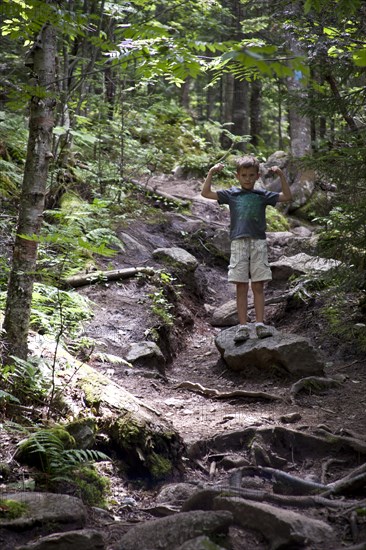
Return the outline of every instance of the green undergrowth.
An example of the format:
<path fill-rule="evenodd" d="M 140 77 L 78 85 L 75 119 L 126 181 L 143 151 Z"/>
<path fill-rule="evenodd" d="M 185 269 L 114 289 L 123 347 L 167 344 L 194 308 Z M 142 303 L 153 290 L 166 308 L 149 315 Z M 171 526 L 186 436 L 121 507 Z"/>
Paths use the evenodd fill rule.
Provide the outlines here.
<path fill-rule="evenodd" d="M 109 457 L 102 452 L 92 449 L 79 449 L 74 438 L 67 430 L 67 426 L 57 426 L 50 428 L 43 428 L 37 429 L 25 439 L 19 443 L 16 455 L 17 460 L 38 470 L 37 483 L 38 487 L 57 492 L 61 488 L 73 494 L 77 493 L 80 498 L 87 504 L 93 506 L 105 506 L 110 485 L 108 479 L 103 476 L 95 469 L 94 464 L 99 461 L 110 461 Z"/>
<path fill-rule="evenodd" d="M 9 499 L 0 499 L 0 520 L 5 519 L 7 520 L 16 519 L 22 516 L 26 512 L 28 508 L 25 503 Z"/>
<path fill-rule="evenodd" d="M 57 287 L 35 283 L 33 288 L 30 324 L 31 329 L 41 334 L 46 334 L 57 336 L 61 331 L 67 338 L 77 338 L 80 334 L 83 322 L 91 318 L 92 314 L 92 303 L 89 299 L 74 291 L 70 291 L 62 290 Z M 6 299 L 6 292 L 0 292 L 0 308 L 4 310 Z"/>
<path fill-rule="evenodd" d="M 267 231 L 274 232 L 288 231 L 290 227 L 289 221 L 288 221 L 287 217 L 274 207 L 268 206 L 266 210 L 267 226 Z"/>

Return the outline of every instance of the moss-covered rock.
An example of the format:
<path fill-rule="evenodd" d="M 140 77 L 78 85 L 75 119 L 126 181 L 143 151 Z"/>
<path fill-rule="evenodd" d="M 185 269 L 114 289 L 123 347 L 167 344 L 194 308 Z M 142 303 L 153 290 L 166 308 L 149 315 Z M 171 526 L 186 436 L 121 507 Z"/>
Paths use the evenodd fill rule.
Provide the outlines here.
<path fill-rule="evenodd" d="M 110 449 L 104 449 L 108 453 L 112 450 L 123 463 L 126 474 L 132 478 L 141 477 L 153 480 L 168 478 L 182 470 L 182 456 L 184 449 L 184 444 L 182 439 L 169 422 L 163 419 L 158 412 L 153 410 L 117 384 L 87 365 L 82 365 L 78 371 L 76 384 L 85 396 L 85 400 L 89 405 L 96 416 L 97 428 L 107 436 L 105 441 L 109 441 Z"/>
<path fill-rule="evenodd" d="M 26 512 L 27 508 L 26 504 L 24 503 L 9 499 L 0 500 L 0 519 L 15 519 L 20 517 Z"/>

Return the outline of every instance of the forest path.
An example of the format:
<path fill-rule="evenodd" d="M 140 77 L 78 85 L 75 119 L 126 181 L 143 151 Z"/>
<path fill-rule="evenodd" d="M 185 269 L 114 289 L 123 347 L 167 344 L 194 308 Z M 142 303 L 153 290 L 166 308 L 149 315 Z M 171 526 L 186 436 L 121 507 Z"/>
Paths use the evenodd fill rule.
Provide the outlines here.
<path fill-rule="evenodd" d="M 277 425 L 284 414 L 297 413 L 297 420 L 291 427 L 326 425 L 332 431 L 347 430 L 364 433 L 364 415 L 366 388 L 365 362 L 353 361 L 348 355 L 338 354 L 333 342 L 323 350 L 328 364 L 325 374 L 330 375 L 341 372 L 347 376 L 342 385 L 320 394 L 300 394 L 294 404 L 289 404 L 287 397 L 291 383 L 286 379 L 259 373 L 256 380 L 228 370 L 220 358 L 214 339 L 221 329 L 213 327 L 203 304 L 182 292 L 182 301 L 194 319 L 194 325 L 175 335 L 178 350 L 166 372 L 166 381 L 155 372 L 141 373 L 138 369 L 99 364 L 100 368 L 109 374 L 126 389 L 168 418 L 187 443 L 212 436 L 217 433 L 241 429 L 250 425 Z M 124 357 L 130 344 L 148 339 L 147 293 L 152 290 L 134 280 L 83 288 L 80 292 L 87 295 L 96 303 L 95 316 L 86 333 L 100 343 L 99 351 Z M 116 260 L 118 268 L 140 265 L 155 265 L 150 254 L 155 247 L 183 246 L 181 240 L 176 241 L 178 232 L 164 226 L 150 226 L 141 219 L 124 230 L 124 234 L 133 239 L 132 246 Z M 197 180 L 180 180 L 169 176 L 151 179 L 146 183 L 158 191 L 192 201 L 191 214 L 185 214 L 183 218 L 228 227 L 228 212 L 217 207 L 216 202 L 203 199 L 200 195 L 201 182 Z M 270 324 L 274 318 L 280 330 L 308 337 L 317 347 L 319 332 L 327 329 L 318 322 L 316 304 L 301 310 L 283 312 L 283 305 L 267 306 L 266 314 Z M 227 265 L 208 265 L 204 263 L 200 266 L 204 271 L 209 289 L 208 298 L 209 308 L 216 307 L 235 297 L 235 288 L 227 283 Z M 239 389 L 256 392 L 262 391 L 279 395 L 284 400 L 272 401 L 256 399 L 235 399 L 219 400 L 176 386 L 185 381 L 199 384 L 205 388 L 214 388 L 224 392 Z M 268 288 L 267 298 L 277 293 L 276 288 Z M 346 395 L 353 395 L 352 403 L 347 399 Z M 173 226 L 175 218 L 173 214 L 170 222 Z"/>

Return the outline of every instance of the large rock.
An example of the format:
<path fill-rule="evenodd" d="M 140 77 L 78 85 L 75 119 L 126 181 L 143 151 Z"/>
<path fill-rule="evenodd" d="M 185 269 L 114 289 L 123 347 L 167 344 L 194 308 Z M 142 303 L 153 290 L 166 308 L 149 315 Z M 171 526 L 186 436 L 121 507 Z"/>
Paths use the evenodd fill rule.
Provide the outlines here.
<path fill-rule="evenodd" d="M 183 269 L 189 271 L 193 271 L 197 268 L 198 264 L 198 260 L 191 254 L 185 250 L 181 248 L 177 247 L 173 247 L 169 248 L 159 248 L 153 251 L 153 258 L 164 261 L 168 265 L 174 268 Z"/>
<path fill-rule="evenodd" d="M 132 343 L 129 351 L 126 356 L 126 360 L 134 365 L 134 366 L 142 368 L 155 369 L 159 371 L 163 376 L 165 373 L 165 365 L 166 361 L 164 356 L 160 349 L 155 342 L 146 341 L 136 343 Z"/>
<path fill-rule="evenodd" d="M 237 307 L 236 300 L 230 300 L 217 308 L 213 311 L 211 321 L 212 326 L 219 327 L 226 327 L 230 326 L 237 325 L 239 321 L 238 320 Z"/>
<path fill-rule="evenodd" d="M 80 499 L 69 495 L 33 492 L 22 492 L 20 493 L 5 493 L 1 495 L 3 500 L 11 500 L 19 502 L 27 506 L 27 510 L 25 514 L 15 519 L 0 519 L 0 528 L 10 528 L 16 530 L 22 530 L 39 525 L 52 524 L 56 526 L 68 524 L 72 528 L 80 528 L 85 525 L 87 518 L 87 509 Z"/>
<path fill-rule="evenodd" d="M 203 535 L 211 536 L 210 534 L 226 533 L 232 522 L 232 513 L 225 511 L 193 511 L 191 512 L 184 512 L 171 516 L 143 523 L 130 529 L 127 534 L 123 536 L 115 547 L 116 550 L 171 550 L 180 546 L 187 541 Z"/>
<path fill-rule="evenodd" d="M 290 257 L 282 256 L 278 261 L 271 263 L 272 276 L 274 280 L 288 280 L 290 276 L 322 272 L 326 272 L 333 268 L 337 267 L 340 263 L 340 261 L 311 256 L 305 253 L 300 253 Z"/>
<path fill-rule="evenodd" d="M 202 294 L 202 287 L 199 279 L 200 275 L 196 275 L 196 271 L 199 265 L 198 261 L 194 256 L 184 249 L 177 247 L 173 247 L 169 248 L 159 248 L 153 251 L 153 255 L 154 259 L 159 261 L 166 265 L 171 273 L 177 278 L 178 282 L 184 285 L 196 295 L 201 296 Z"/>
<path fill-rule="evenodd" d="M 314 192 L 315 187 L 315 183 L 317 178 L 316 174 L 314 170 L 305 170 L 305 171 L 298 173 L 294 181 L 291 186 L 292 196 L 293 194 L 293 199 L 289 206 L 289 211 L 291 212 L 306 204 Z"/>
<path fill-rule="evenodd" d="M 261 372 L 266 371 L 271 374 L 274 370 L 290 376 L 303 376 L 323 374 L 324 364 L 320 356 L 308 339 L 294 334 L 287 334 L 281 333 L 271 326 L 273 336 L 263 339 L 257 339 L 254 325 L 250 325 L 250 338 L 246 341 L 238 344 L 233 341 L 238 327 L 231 327 L 220 332 L 215 339 L 215 343 L 226 364 L 233 370 L 246 372 L 248 375 L 258 373 L 259 368 Z"/>
<path fill-rule="evenodd" d="M 332 548 L 335 541 L 334 532 L 330 526 L 324 522 L 316 519 L 311 518 L 299 513 L 279 508 L 263 503 L 258 503 L 235 497 L 217 497 L 214 501 L 214 508 L 218 510 L 227 510 L 233 513 L 235 521 L 243 527 L 253 529 L 260 532 L 270 543 L 271 550 L 288 547 L 295 548 L 310 548 L 309 544 L 321 544 L 325 543 L 329 544 L 328 548 Z"/>

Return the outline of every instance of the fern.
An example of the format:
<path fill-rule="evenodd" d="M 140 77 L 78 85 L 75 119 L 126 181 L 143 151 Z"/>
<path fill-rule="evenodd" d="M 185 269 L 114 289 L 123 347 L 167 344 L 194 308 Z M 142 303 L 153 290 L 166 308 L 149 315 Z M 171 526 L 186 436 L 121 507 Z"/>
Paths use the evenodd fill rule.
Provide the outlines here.
<path fill-rule="evenodd" d="M 6 391 L 2 390 L 0 390 L 0 405 L 2 401 L 3 402 L 7 402 L 11 401 L 13 402 L 20 403 L 19 399 L 17 398 L 13 395 Z"/>
<path fill-rule="evenodd" d="M 45 366 L 39 358 L 31 358 L 27 361 L 16 357 L 12 357 L 13 364 L 1 367 L 0 372 L 0 379 L 6 389 L 2 390 L 4 394 L 12 395 L 12 400 L 9 396 L 7 399 L 13 401 L 18 400 L 17 396 L 21 397 L 22 401 L 38 399 L 44 398 L 47 394 L 51 386 L 51 380 L 46 371 Z"/>
<path fill-rule="evenodd" d="M 51 481 L 72 481 L 76 470 L 81 465 L 89 465 L 99 461 L 110 460 L 108 456 L 101 452 L 95 450 L 70 448 L 75 446 L 75 439 L 62 427 L 48 429 L 39 429 L 27 439 L 19 443 L 17 454 L 24 462 L 37 466 L 40 470 L 48 475 Z"/>

